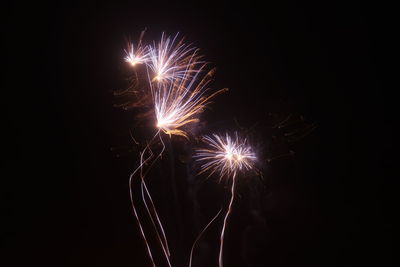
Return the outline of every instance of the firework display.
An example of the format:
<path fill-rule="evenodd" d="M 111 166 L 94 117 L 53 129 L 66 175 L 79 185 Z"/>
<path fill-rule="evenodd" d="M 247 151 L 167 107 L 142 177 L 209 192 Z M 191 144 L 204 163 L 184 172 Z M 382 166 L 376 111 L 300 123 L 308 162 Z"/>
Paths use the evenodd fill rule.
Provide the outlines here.
<path fill-rule="evenodd" d="M 141 84 L 141 99 L 135 99 L 139 103 L 145 103 L 144 99 L 151 99 L 151 103 L 147 107 L 153 121 L 154 135 L 146 144 L 140 155 L 139 165 L 131 175 L 129 181 L 129 188 L 132 207 L 152 265 L 156 266 L 151 247 L 141 221 L 133 196 L 133 179 L 137 176 L 140 180 L 140 186 L 142 201 L 167 264 L 172 266 L 167 238 L 159 216 L 145 180 L 146 175 L 155 163 L 162 155 L 165 149 L 162 132 L 170 137 L 178 135 L 190 140 L 190 125 L 199 122 L 199 117 L 214 96 L 227 90 L 226 89 L 211 91 L 209 85 L 214 73 L 213 69 L 207 71 L 207 63 L 203 61 L 198 49 L 180 39 L 178 34 L 170 37 L 163 33 L 159 42 L 153 42 L 148 45 L 143 44 L 143 31 L 136 44 L 129 43 L 125 52 L 125 60 L 135 72 L 137 78 L 140 70 L 144 75 L 145 85 Z M 223 265 L 223 251 L 225 230 L 232 207 L 235 193 L 235 181 L 238 174 L 253 169 L 256 157 L 246 139 L 241 139 L 237 133 L 233 135 L 219 135 L 215 134 L 202 137 L 205 148 L 198 148 L 192 158 L 202 166 L 199 174 L 207 172 L 211 175 L 218 174 L 220 180 L 226 177 L 231 179 L 231 198 L 223 222 L 220 239 L 219 266 Z M 218 216 L 222 212 L 222 208 L 212 219 L 200 233 L 194 242 L 190 253 L 189 266 L 191 266 L 195 246 L 200 237 Z M 161 150 L 155 154 L 152 147 L 156 143 L 161 144 Z M 138 86 L 138 78 L 133 85 Z"/>

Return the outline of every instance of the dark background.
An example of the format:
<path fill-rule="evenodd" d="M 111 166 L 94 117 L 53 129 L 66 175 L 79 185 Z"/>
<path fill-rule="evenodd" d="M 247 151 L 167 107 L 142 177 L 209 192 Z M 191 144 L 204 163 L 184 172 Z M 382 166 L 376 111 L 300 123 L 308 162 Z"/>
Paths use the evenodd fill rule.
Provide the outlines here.
<path fill-rule="evenodd" d="M 114 108 L 113 91 L 127 87 L 127 67 L 122 60 L 126 36 L 136 37 L 147 26 L 146 38 L 158 39 L 161 32 L 179 32 L 201 49 L 206 58 L 218 68 L 213 88 L 230 87 L 229 92 L 217 98 L 201 120 L 209 122 L 203 131 L 232 126 L 235 118 L 243 127 L 259 124 L 253 133 L 261 147 L 263 178 L 253 177 L 256 182 L 240 182 L 227 241 L 226 266 L 392 266 L 394 241 L 392 236 L 397 184 L 394 174 L 394 147 L 395 86 L 388 84 L 391 40 L 391 7 L 360 2 L 328 3 L 296 1 L 268 1 L 264 4 L 223 2 L 176 3 L 147 1 L 110 4 L 91 1 L 76 3 L 16 3 L 4 9 L 2 28 L 3 50 L 2 108 L 6 116 L 2 122 L 4 168 L 1 180 L 4 194 L 1 235 L 7 266 L 150 266 L 130 208 L 127 183 L 129 174 L 137 164 L 137 153 L 129 136 L 129 129 L 135 128 L 135 112 Z M 203 185 L 195 182 L 197 209 L 190 194 L 185 195 L 185 179 L 193 179 L 191 165 L 178 160 L 191 144 L 174 144 L 173 140 L 164 163 L 159 163 L 152 177 L 155 200 L 161 205 L 171 242 L 177 246 L 174 258 L 178 266 L 185 266 L 190 242 L 198 231 L 215 212 L 228 191 L 211 179 Z M 209 232 L 197 260 L 200 266 L 216 266 L 215 243 L 217 228 Z M 305 120 L 294 128 L 274 132 L 270 126 L 288 115 Z M 308 124 L 316 125 L 314 131 L 295 142 L 285 139 L 285 135 Z M 180 204 L 165 192 L 172 172 L 176 173 Z M 157 180 L 158 173 L 166 176 L 165 181 Z M 184 241 L 176 237 L 181 229 Z M 180 219 L 168 211 L 181 213 Z"/>

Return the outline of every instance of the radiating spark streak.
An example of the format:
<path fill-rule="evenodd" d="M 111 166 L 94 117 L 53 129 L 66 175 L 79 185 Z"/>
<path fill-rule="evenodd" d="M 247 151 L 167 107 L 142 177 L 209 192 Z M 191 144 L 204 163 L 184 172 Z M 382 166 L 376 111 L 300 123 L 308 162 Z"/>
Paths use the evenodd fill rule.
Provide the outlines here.
<path fill-rule="evenodd" d="M 149 59 L 149 50 L 147 46 L 143 46 L 142 43 L 142 39 L 144 32 L 143 30 L 142 32 L 137 45 L 136 46 L 132 43 L 128 43 L 128 47 L 124 50 L 126 55 L 124 59 L 127 62 L 133 66 L 140 64 L 146 63 Z"/>
<path fill-rule="evenodd" d="M 218 217 L 222 210 L 222 207 L 219 211 L 211 220 L 204 228 L 197 237 L 194 242 L 191 248 L 189 263 L 189 267 L 191 267 L 192 263 L 193 254 L 195 246 L 203 234 L 208 228 L 215 220 Z"/>
<path fill-rule="evenodd" d="M 153 45 L 148 47 L 149 51 L 149 61 L 148 65 L 154 74 L 152 81 L 161 83 L 167 81 L 172 82 L 176 79 L 183 79 L 188 78 L 188 73 L 197 72 L 193 67 L 199 63 L 197 53 L 198 49 L 189 45 L 183 43 L 183 40 L 177 41 L 178 33 L 173 38 L 169 37 L 162 33 L 161 41 L 156 45 L 154 42 Z"/>
<path fill-rule="evenodd" d="M 209 171 L 211 176 L 215 172 L 219 173 L 220 181 L 224 176 L 232 177 L 231 196 L 227 211 L 225 215 L 220 237 L 219 262 L 219 267 L 223 267 L 223 252 L 225 232 L 229 216 L 231 214 L 233 201 L 234 201 L 236 178 L 237 173 L 254 169 L 254 162 L 256 158 L 255 154 L 252 151 L 251 147 L 247 145 L 246 139 L 240 140 L 236 132 L 234 138 L 233 138 L 227 134 L 222 136 L 215 134 L 211 136 L 206 136 L 202 139 L 208 146 L 208 148 L 197 149 L 196 153 L 194 157 L 197 161 L 202 163 L 200 173 Z"/>
<path fill-rule="evenodd" d="M 185 125 L 199 121 L 198 117 L 212 98 L 218 94 L 226 91 L 227 89 L 220 90 L 210 95 L 206 95 L 210 88 L 207 88 L 211 78 L 213 71 L 208 72 L 203 78 L 199 77 L 200 72 L 204 69 L 205 65 L 204 65 L 189 79 L 185 78 L 190 73 L 186 73 L 183 80 L 177 80 L 170 84 L 156 84 L 152 89 L 155 113 L 157 121 L 157 127 L 165 133 L 169 135 L 178 135 L 187 137 L 187 133 L 181 128 Z"/>

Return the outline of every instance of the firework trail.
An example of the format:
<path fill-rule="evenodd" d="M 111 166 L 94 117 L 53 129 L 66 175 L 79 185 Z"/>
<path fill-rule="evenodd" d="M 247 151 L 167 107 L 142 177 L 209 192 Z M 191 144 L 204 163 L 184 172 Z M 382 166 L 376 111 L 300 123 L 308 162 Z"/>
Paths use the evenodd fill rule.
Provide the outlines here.
<path fill-rule="evenodd" d="M 201 237 L 202 235 L 215 220 L 218 217 L 222 210 L 222 207 L 219 211 L 210 221 L 199 234 L 195 240 L 191 248 L 191 250 L 189 260 L 189 267 L 193 266 L 192 265 L 192 262 L 194 249 L 198 241 Z"/>
<path fill-rule="evenodd" d="M 125 61 L 136 68 L 138 64 L 146 65 L 148 90 L 143 95 L 150 94 L 152 102 L 149 109 L 154 115 L 156 121 L 154 125 L 157 131 L 140 154 L 140 162 L 138 168 L 130 175 L 129 185 L 132 208 L 146 246 L 151 262 L 155 266 L 149 243 L 145 234 L 133 200 L 132 178 L 138 173 L 141 181 L 141 191 L 142 199 L 156 234 L 157 239 L 160 244 L 168 265 L 171 266 L 170 259 L 170 253 L 165 232 L 153 201 L 145 182 L 146 175 L 154 164 L 162 155 L 165 149 L 161 134 L 162 132 L 170 136 L 174 135 L 188 137 L 186 127 L 190 124 L 198 122 L 199 116 L 209 102 L 212 97 L 227 90 L 222 89 L 210 95 L 208 86 L 214 71 L 205 72 L 206 63 L 200 61 L 197 49 L 184 43 L 183 39 L 177 42 L 178 33 L 173 38 L 162 34 L 160 43 L 145 47 L 142 43 L 143 31 L 137 45 L 129 44 L 126 53 Z M 157 142 L 158 138 L 163 147 L 155 158 L 150 146 Z M 143 171 L 146 164 L 148 171 Z"/>
<path fill-rule="evenodd" d="M 159 219 L 149 192 L 148 193 L 147 187 L 144 181 L 145 174 L 143 172 L 143 168 L 146 163 L 152 158 L 154 154 L 151 150 L 150 146 L 158 134 L 158 133 L 152 138 L 150 142 L 140 154 L 140 163 L 138 167 L 134 170 L 130 176 L 129 181 L 129 190 L 131 203 L 134 215 L 137 222 L 143 239 L 145 243 L 146 249 L 153 267 L 156 267 L 155 263 L 150 247 L 148 240 L 145 233 L 140 219 L 136 208 L 134 203 L 133 194 L 132 182 L 133 178 L 138 171 L 141 179 L 141 186 L 142 198 L 151 221 L 156 233 L 157 239 L 160 243 L 164 254 L 170 267 L 168 245 L 166 239 L 165 233 L 161 223 Z M 146 193 L 151 202 L 153 212 L 154 212 L 158 222 L 158 226 L 155 225 L 154 219 L 149 208 L 146 200 L 144 194 L 143 188 L 146 188 Z M 147 150 L 149 151 L 149 156 L 144 159 L 144 156 Z M 158 228 L 160 228 L 162 233 L 162 239 L 160 235 Z"/>
<path fill-rule="evenodd" d="M 232 178 L 231 189 L 231 196 L 226 214 L 224 218 L 220 238 L 219 261 L 219 267 L 223 267 L 223 259 L 224 237 L 228 219 L 231 212 L 235 194 L 235 189 L 237 174 L 240 172 L 248 171 L 254 169 L 254 163 L 256 157 L 251 148 L 247 143 L 247 139 L 240 139 L 236 132 L 233 138 L 229 134 L 221 135 L 214 134 L 211 136 L 207 136 L 203 137 L 203 142 L 208 146 L 205 148 L 197 149 L 196 153 L 194 156 L 195 160 L 201 164 L 201 169 L 200 173 L 210 172 L 209 176 L 215 173 L 218 173 L 220 182 L 224 177 Z"/>

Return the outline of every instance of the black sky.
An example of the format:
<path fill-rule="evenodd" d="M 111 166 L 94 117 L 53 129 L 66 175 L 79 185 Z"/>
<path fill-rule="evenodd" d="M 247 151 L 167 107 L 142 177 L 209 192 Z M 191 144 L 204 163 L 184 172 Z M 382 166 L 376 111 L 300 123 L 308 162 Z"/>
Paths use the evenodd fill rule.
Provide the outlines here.
<path fill-rule="evenodd" d="M 370 5 L 362 2 L 327 3 L 297 1 L 269 1 L 263 4 L 222 2 L 158 3 L 150 1 L 105 4 L 94 1 L 75 3 L 16 3 L 6 8 L 2 32 L 6 65 L 2 82 L 2 99 L 5 118 L 2 122 L 4 137 L 2 188 L 5 192 L 1 237 L 6 248 L 7 266 L 149 266 L 130 208 L 127 182 L 130 173 L 137 163 L 137 153 L 129 137 L 129 129 L 135 129 L 135 111 L 126 111 L 112 107 L 116 101 L 112 91 L 126 88 L 127 68 L 122 60 L 126 36 L 134 37 L 147 27 L 146 39 L 157 39 L 163 30 L 171 34 L 179 32 L 196 45 L 217 70 L 213 88 L 230 88 L 229 92 L 218 97 L 202 118 L 204 132 L 238 126 L 249 127 L 258 123 L 252 133 L 264 157 L 273 157 L 293 151 L 294 155 L 282 157 L 263 164 L 263 181 L 240 183 L 226 251 L 226 266 L 391 266 L 394 255 L 392 234 L 396 199 L 394 168 L 395 87 L 387 82 L 390 74 L 386 69 L 390 61 L 390 7 Z M 181 162 L 191 145 L 172 141 L 168 155 L 155 169 L 153 180 L 168 172 L 165 181 L 154 182 L 153 189 L 176 249 L 175 258 L 177 266 L 186 266 L 187 248 L 195 233 L 217 209 L 227 192 L 222 184 L 211 181 L 196 184 L 198 206 L 190 202 L 190 181 L 194 166 Z M 291 127 L 274 133 L 270 125 L 289 114 L 304 119 L 295 130 L 310 124 L 317 126 L 315 130 L 296 142 L 291 142 L 283 135 L 294 131 Z M 217 234 L 216 228 L 207 237 L 199 260 L 216 267 L 213 233 Z M 186 204 L 176 204 L 169 194 L 171 172 L 175 172 L 178 199 Z M 203 219 L 195 225 L 194 218 Z"/>

